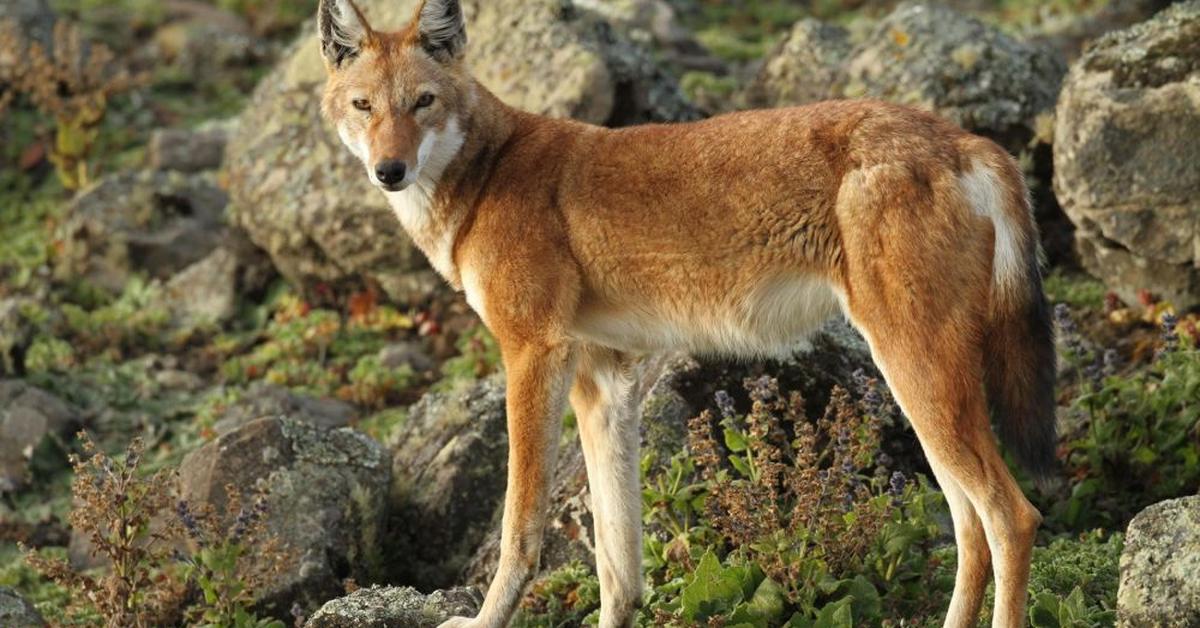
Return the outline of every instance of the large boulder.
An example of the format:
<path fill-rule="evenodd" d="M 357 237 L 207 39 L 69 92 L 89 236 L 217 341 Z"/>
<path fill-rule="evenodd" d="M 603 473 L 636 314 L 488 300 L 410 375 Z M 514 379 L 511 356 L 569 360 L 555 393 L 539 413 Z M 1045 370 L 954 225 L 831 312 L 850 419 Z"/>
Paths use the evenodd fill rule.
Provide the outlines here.
<path fill-rule="evenodd" d="M 1200 542 L 1200 495 L 1161 502 L 1145 509 L 1130 522 L 1119 564 L 1120 578 L 1117 600 L 1117 627 L 1164 627 L 1200 625 Z"/>
<path fill-rule="evenodd" d="M 31 461 L 41 444 L 48 438 L 68 436 L 71 431 L 79 427 L 81 420 L 80 411 L 64 401 L 40 389 L 19 380 L 0 380 L 0 494 L 21 489 L 28 484 Z"/>
<path fill-rule="evenodd" d="M 119 292 L 133 272 L 140 272 L 163 280 L 206 256 L 223 240 L 222 217 L 228 198 L 210 177 L 169 172 L 129 171 L 105 177 L 81 192 L 68 207 L 67 215 L 57 234 L 62 253 L 56 257 L 56 274 L 62 279 L 81 279 L 113 292 Z"/>
<path fill-rule="evenodd" d="M 280 272 L 292 282 L 310 290 L 322 286 L 336 291 L 367 281 L 377 283 L 390 298 L 403 301 L 423 294 L 439 281 L 402 231 L 381 193 L 371 187 L 361 166 L 320 117 L 319 100 L 325 74 L 313 27 L 307 27 L 284 61 L 260 84 L 228 145 L 226 165 L 234 219 L 271 255 Z M 476 77 L 508 103 L 534 112 L 610 124 L 690 118 L 696 114 L 673 83 L 642 51 L 614 32 L 607 23 L 563 0 L 468 0 L 463 3 L 469 35 L 468 58 Z M 409 0 L 368 0 L 359 3 L 374 26 L 382 29 L 399 27 L 411 17 L 416 2 Z"/>
<path fill-rule="evenodd" d="M 284 416 L 253 420 L 194 451 L 185 458 L 180 469 L 181 496 L 197 511 L 209 505 L 230 524 L 238 514 L 227 510 L 226 485 L 231 484 L 241 493 L 242 503 L 251 503 L 257 492 L 266 495 L 266 531 L 285 544 L 283 572 L 256 594 L 259 607 L 277 616 L 287 616 L 294 604 L 309 611 L 339 594 L 347 577 L 366 582 L 378 575 L 391 472 L 384 448 L 368 437 L 349 428 L 323 429 L 302 417 Z"/>
<path fill-rule="evenodd" d="M 799 105 L 827 98 L 848 97 L 879 98 L 932 111 L 968 129 L 991 137 L 1017 151 L 1038 135 L 1039 128 L 1052 112 L 1066 63 L 1050 48 L 1021 42 L 978 20 L 938 4 L 904 3 L 876 24 L 868 37 L 848 51 L 847 36 L 839 27 L 805 21 L 796 25 L 788 37 L 766 61 L 751 91 L 754 103 L 769 106 Z"/>
<path fill-rule="evenodd" d="M 1054 142 L 1055 191 L 1064 210 L 1077 227 L 1076 240 L 1082 264 L 1128 302 L 1137 302 L 1137 292 L 1145 289 L 1182 307 L 1200 304 L 1200 195 L 1200 106 L 1200 1 L 1177 3 L 1148 21 L 1097 39 L 1071 68 L 1058 103 Z"/>
<path fill-rule="evenodd" d="M 405 558 L 393 566 L 397 581 L 433 588 L 453 585 L 476 547 L 491 530 L 492 518 L 503 499 L 506 479 L 507 433 L 503 375 L 496 375 L 450 393 L 429 393 L 412 406 L 405 425 L 394 440 L 398 445 L 393 453 L 392 526 L 394 531 L 389 542 L 397 544 L 388 552 Z"/>
<path fill-rule="evenodd" d="M 0 587 L 0 626 L 7 628 L 42 628 L 47 625 L 45 621 L 33 605 L 10 587 Z"/>
<path fill-rule="evenodd" d="M 454 616 L 475 616 L 482 603 L 482 597 L 477 590 L 470 588 L 457 588 L 444 591 L 440 590 L 425 595 L 410 587 L 372 587 L 359 589 L 346 596 L 329 601 L 307 620 L 304 628 L 435 628 L 442 622 Z"/>

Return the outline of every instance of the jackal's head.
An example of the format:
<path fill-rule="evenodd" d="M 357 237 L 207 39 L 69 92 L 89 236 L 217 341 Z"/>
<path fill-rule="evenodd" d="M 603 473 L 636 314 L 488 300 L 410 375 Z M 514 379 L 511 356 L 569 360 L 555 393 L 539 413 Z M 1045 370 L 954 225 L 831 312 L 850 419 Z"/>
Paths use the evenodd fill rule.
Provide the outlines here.
<path fill-rule="evenodd" d="M 423 0 L 411 23 L 399 32 L 377 32 L 369 25 L 362 11 L 350 0 L 320 0 L 318 21 L 321 47 L 328 74 L 322 105 L 323 113 L 336 128 L 342 140 L 365 165 L 371 182 L 386 191 L 399 191 L 416 182 L 434 182 L 462 145 L 461 117 L 473 95 L 474 84 L 461 63 L 466 36 L 459 0 Z"/>

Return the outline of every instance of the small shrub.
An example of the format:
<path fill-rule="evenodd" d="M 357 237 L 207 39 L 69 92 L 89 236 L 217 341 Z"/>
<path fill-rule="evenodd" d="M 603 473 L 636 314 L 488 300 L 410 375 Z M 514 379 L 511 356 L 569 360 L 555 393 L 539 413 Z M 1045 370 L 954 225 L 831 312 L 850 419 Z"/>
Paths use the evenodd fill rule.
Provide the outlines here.
<path fill-rule="evenodd" d="M 496 371 L 501 361 L 500 351 L 495 339 L 482 324 L 473 327 L 461 335 L 455 344 L 460 354 L 445 361 L 441 368 L 443 378 L 435 387 L 440 390 L 450 390 L 459 382 L 464 380 L 473 381 L 484 377 Z"/>
<path fill-rule="evenodd" d="M 64 188 L 72 190 L 85 186 L 91 178 L 88 161 L 98 136 L 98 128 L 105 115 L 109 99 L 114 95 L 128 90 L 141 83 L 142 79 L 116 66 L 112 52 L 105 45 L 85 42 L 77 27 L 65 20 L 59 20 L 55 25 L 52 48 L 48 51 L 40 42 L 28 40 L 19 30 L 14 20 L 0 24 L 0 82 L 12 88 L 0 93 L 0 117 L 18 94 L 22 94 L 45 116 L 55 121 L 57 131 L 49 153 Z"/>
<path fill-rule="evenodd" d="M 189 554 L 183 557 L 185 579 L 198 585 L 201 601 L 189 607 L 185 615 L 191 624 L 235 628 L 283 628 L 284 624 L 278 620 L 257 617 L 252 610 L 255 591 L 262 588 L 281 572 L 288 558 L 279 540 L 267 532 L 265 525 L 267 502 L 264 495 L 258 495 L 250 506 L 244 505 L 236 486 L 225 486 L 228 512 L 238 513 L 228 527 L 209 505 L 197 514 L 184 499 L 176 503 L 176 514 L 188 540 Z"/>
<path fill-rule="evenodd" d="M 95 554 L 104 556 L 111 564 L 102 575 L 95 575 L 74 571 L 65 560 L 36 553 L 27 554 L 27 561 L 46 577 L 70 591 L 72 615 L 83 615 L 94 612 L 103 617 L 105 626 L 116 628 L 155 626 L 173 622 L 181 595 L 180 582 L 165 569 L 170 557 L 170 532 L 152 528 L 153 517 L 168 507 L 171 500 L 173 481 L 165 471 L 141 478 L 137 472 L 144 450 L 140 439 L 132 440 L 122 459 L 113 459 L 98 451 L 85 432 L 80 437 L 86 457 L 72 456 L 75 477 L 72 488 L 77 505 L 70 514 L 70 525 L 87 536 Z"/>

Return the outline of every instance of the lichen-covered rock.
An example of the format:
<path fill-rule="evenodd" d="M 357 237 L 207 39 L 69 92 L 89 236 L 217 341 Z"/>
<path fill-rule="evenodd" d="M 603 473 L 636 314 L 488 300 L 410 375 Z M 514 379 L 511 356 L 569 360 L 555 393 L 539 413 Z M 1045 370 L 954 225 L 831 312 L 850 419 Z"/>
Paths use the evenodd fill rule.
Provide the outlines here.
<path fill-rule="evenodd" d="M 19 380 L 0 380 L 0 494 L 21 489 L 28 484 L 29 463 L 35 452 L 44 440 L 55 435 L 65 436 L 80 425 L 81 412 L 64 401 L 40 389 Z"/>
<path fill-rule="evenodd" d="M 366 280 L 375 282 L 393 299 L 406 300 L 441 284 L 404 234 L 382 195 L 370 185 L 361 166 L 320 118 L 319 95 L 326 76 L 313 29 L 308 27 L 282 63 L 259 86 L 226 150 L 233 216 L 271 256 L 282 275 L 307 290 L 323 284 L 336 291 Z M 646 53 L 613 32 L 607 24 L 561 0 L 470 0 L 463 2 L 470 42 L 466 54 L 471 68 L 480 81 L 511 105 L 540 113 L 612 124 L 688 118 L 695 115 L 671 79 L 661 72 Z M 414 0 L 368 0 L 359 3 L 374 26 L 381 29 L 398 28 L 412 16 Z"/>
<path fill-rule="evenodd" d="M 766 59 L 749 91 L 749 102 L 759 106 L 797 105 L 824 100 L 834 96 L 845 79 L 842 64 L 848 57 L 852 47 L 848 32 L 843 27 L 809 18 L 796 22 L 788 35 Z"/>
<path fill-rule="evenodd" d="M 236 315 L 239 298 L 247 298 L 263 291 L 276 273 L 265 253 L 253 245 L 243 233 L 233 228 L 225 228 L 222 243 L 202 259 L 186 267 L 163 284 L 158 301 L 171 315 L 173 325 L 178 328 L 189 329 L 206 324 L 222 324 Z"/>
<path fill-rule="evenodd" d="M 490 531 L 493 516 L 503 499 L 506 479 L 507 435 L 503 376 L 498 375 L 470 384 L 467 388 L 450 393 L 429 393 L 411 407 L 407 421 L 398 436 L 392 462 L 393 479 L 392 504 L 394 534 L 388 542 L 398 544 L 390 550 L 405 559 L 395 566 L 398 581 L 434 588 L 453 584 L 476 547 Z"/>
<path fill-rule="evenodd" d="M 1129 524 L 1119 565 L 1120 579 L 1117 601 L 1117 626 L 1130 628 L 1192 626 L 1200 625 L 1200 544 L 1200 495 L 1159 502 L 1143 510 Z"/>
<path fill-rule="evenodd" d="M 833 97 L 873 97 L 930 110 L 972 131 L 987 135 L 1016 151 L 1038 135 L 1039 125 L 1051 114 L 1066 65 L 1056 51 L 1017 40 L 969 16 L 937 4 L 904 3 L 879 22 L 864 40 L 847 53 L 844 33 L 839 28 L 802 21 L 770 59 L 766 60 L 755 87 L 758 103 L 772 106 L 795 105 Z"/>
<path fill-rule="evenodd" d="M 56 16 L 47 0 L 5 0 L 0 6 L 0 27 L 6 21 L 11 20 L 19 31 L 31 42 L 37 42 L 45 46 L 51 46 L 54 26 L 56 20 Z M 14 63 L 20 61 L 0 55 L 0 64 Z"/>
<path fill-rule="evenodd" d="M 307 620 L 304 628 L 433 628 L 453 616 L 475 616 L 482 603 L 482 597 L 476 588 L 456 588 L 448 590 L 438 590 L 426 595 L 410 587 L 373 587 L 357 590 L 346 596 L 329 601 Z"/>
<path fill-rule="evenodd" d="M 384 448 L 365 435 L 348 428 L 322 429 L 303 419 L 284 416 L 256 420 L 223 435 L 186 456 L 180 468 L 181 497 L 197 507 L 208 504 L 231 522 L 237 513 L 226 512 L 226 484 L 232 484 L 242 493 L 243 503 L 249 503 L 257 491 L 264 493 L 268 507 L 266 529 L 286 545 L 284 572 L 255 594 L 260 608 L 277 616 L 287 616 L 294 603 L 309 611 L 341 592 L 344 578 L 366 581 L 377 575 L 386 516 L 390 469 Z"/>
<path fill-rule="evenodd" d="M 259 419 L 281 416 L 287 416 L 306 421 L 315 426 L 326 429 L 345 427 L 357 416 L 357 410 L 351 405 L 337 399 L 314 397 L 298 393 L 281 386 L 257 381 L 235 401 L 228 406 L 214 424 L 214 428 L 219 436 Z"/>
<path fill-rule="evenodd" d="M 10 587 L 0 587 L 0 626 L 7 628 L 42 628 L 47 625 L 42 617 L 33 604 L 26 600 Z"/>
<path fill-rule="evenodd" d="M 1128 302 L 1136 303 L 1138 290 L 1146 289 L 1184 308 L 1200 303 L 1200 186 L 1200 60 L 1200 1 L 1175 4 L 1150 20 L 1096 40 L 1072 67 L 1058 103 L 1054 141 L 1055 191 L 1064 210 L 1076 226 L 1076 239 L 1082 264 Z"/>
<path fill-rule="evenodd" d="M 66 218 L 56 237 L 63 250 L 57 258 L 55 272 L 62 279 L 83 279 L 113 292 L 121 291 L 132 272 L 142 272 L 154 278 L 164 279 L 207 256 L 223 239 L 222 218 L 228 196 L 207 176 L 151 171 L 130 171 L 105 177 L 80 193 L 68 207 Z"/>
<path fill-rule="evenodd" d="M 217 169 L 221 166 L 232 125 L 212 125 L 201 129 L 176 129 L 168 128 L 155 130 L 151 135 L 147 150 L 147 159 L 149 167 L 159 170 L 173 170 L 183 172 L 198 172 Z"/>

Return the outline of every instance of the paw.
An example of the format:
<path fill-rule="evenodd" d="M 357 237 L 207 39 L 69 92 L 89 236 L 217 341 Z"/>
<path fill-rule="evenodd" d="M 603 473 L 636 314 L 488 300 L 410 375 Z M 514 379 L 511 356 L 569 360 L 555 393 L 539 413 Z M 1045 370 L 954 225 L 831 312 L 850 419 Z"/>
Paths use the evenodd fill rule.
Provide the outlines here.
<path fill-rule="evenodd" d="M 476 618 L 461 617 L 457 616 L 451 618 L 440 624 L 438 628 L 476 628 L 481 625 Z"/>

